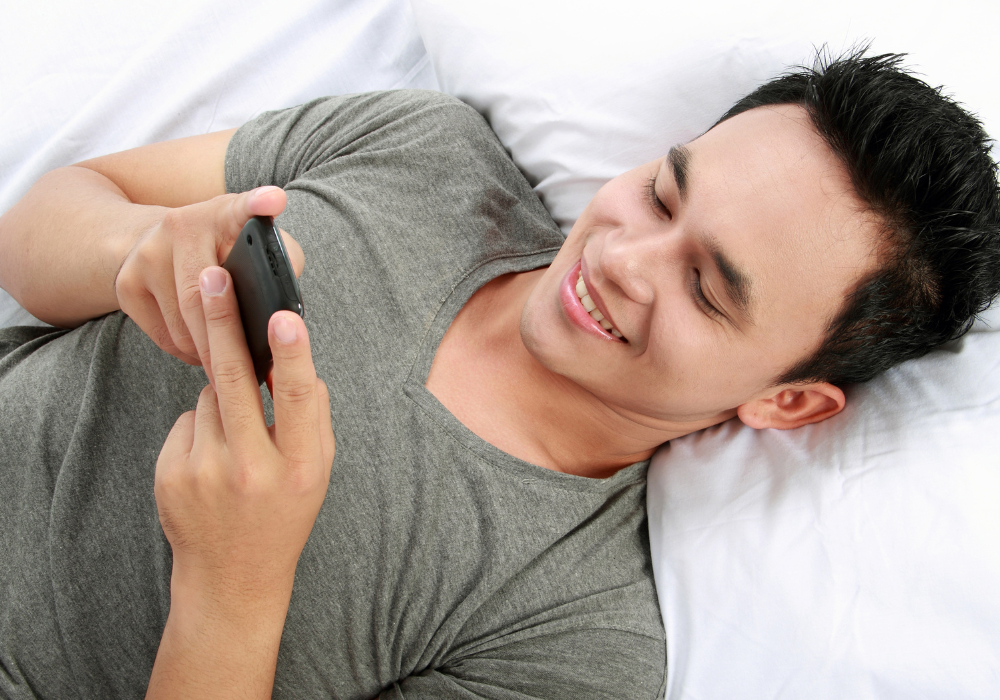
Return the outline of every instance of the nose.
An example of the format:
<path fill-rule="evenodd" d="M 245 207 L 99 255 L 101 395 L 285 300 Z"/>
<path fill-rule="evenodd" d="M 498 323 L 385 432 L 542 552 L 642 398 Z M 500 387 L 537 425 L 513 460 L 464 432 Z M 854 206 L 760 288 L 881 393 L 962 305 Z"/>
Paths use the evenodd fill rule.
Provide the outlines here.
<path fill-rule="evenodd" d="M 657 277 L 663 277 L 665 260 L 671 257 L 669 236 L 662 231 L 647 230 L 643 227 L 622 227 L 609 232 L 606 237 L 598 263 L 601 273 L 607 281 L 619 287 L 623 294 L 636 303 L 647 305 L 652 304 L 655 298 L 655 289 L 653 283 Z"/>

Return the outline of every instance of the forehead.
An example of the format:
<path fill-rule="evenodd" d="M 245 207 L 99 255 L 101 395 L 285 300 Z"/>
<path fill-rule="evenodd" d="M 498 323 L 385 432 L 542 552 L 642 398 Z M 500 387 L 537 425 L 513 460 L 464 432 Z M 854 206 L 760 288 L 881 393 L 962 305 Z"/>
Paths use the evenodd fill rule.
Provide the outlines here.
<path fill-rule="evenodd" d="M 876 229 L 874 219 L 855 192 L 845 167 L 813 126 L 806 110 L 794 104 L 753 109 L 723 122 L 690 143 L 686 147 L 684 215 L 696 235 L 715 241 L 719 249 L 743 270 L 751 280 L 755 325 L 766 331 L 790 326 L 809 331 L 817 342 L 842 305 L 846 296 L 874 263 L 872 252 Z M 662 165 L 673 179 L 678 159 L 669 157 Z"/>

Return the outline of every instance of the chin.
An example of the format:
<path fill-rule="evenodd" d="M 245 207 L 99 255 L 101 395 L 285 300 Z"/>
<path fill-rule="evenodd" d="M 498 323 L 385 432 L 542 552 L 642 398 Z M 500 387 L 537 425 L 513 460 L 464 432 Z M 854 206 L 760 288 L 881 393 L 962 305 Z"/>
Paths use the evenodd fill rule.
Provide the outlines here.
<path fill-rule="evenodd" d="M 521 314 L 519 329 L 521 340 L 528 353 L 537 361 L 548 368 L 549 364 L 543 359 L 551 354 L 552 347 L 546 353 L 546 347 L 552 345 L 551 338 L 547 338 L 544 332 L 546 325 L 551 332 L 551 323 L 546 324 L 538 318 L 537 310 L 532 305 L 530 297 Z"/>
<path fill-rule="evenodd" d="M 573 368 L 579 365 L 579 361 L 575 356 L 576 349 L 564 331 L 564 324 L 558 309 L 546 308 L 546 304 L 539 304 L 534 294 L 526 302 L 521 315 L 519 329 L 522 342 L 525 348 L 535 361 L 548 371 L 572 379 L 571 374 Z"/>

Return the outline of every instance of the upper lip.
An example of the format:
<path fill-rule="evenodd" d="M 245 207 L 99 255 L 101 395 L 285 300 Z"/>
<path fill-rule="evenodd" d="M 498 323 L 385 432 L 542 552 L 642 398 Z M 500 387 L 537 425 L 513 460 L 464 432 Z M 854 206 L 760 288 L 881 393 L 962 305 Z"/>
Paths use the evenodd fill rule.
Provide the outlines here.
<path fill-rule="evenodd" d="M 622 330 L 610 315 L 604 302 L 596 288 L 593 284 L 588 271 L 586 262 L 581 257 L 581 272 L 589 295 L 597 308 L 614 328 L 621 332 Z"/>

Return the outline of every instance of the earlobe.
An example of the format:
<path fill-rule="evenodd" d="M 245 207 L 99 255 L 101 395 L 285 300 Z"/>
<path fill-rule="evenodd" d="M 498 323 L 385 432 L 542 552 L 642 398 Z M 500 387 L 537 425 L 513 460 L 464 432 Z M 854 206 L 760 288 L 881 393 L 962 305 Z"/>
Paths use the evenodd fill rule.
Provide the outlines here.
<path fill-rule="evenodd" d="M 790 429 L 822 421 L 837 414 L 844 408 L 846 401 L 843 391 L 834 385 L 824 382 L 817 382 L 811 384 L 788 387 L 780 390 L 771 395 L 748 402 L 737 407 L 737 414 L 742 422 L 748 426 L 757 429 L 769 428 Z"/>

